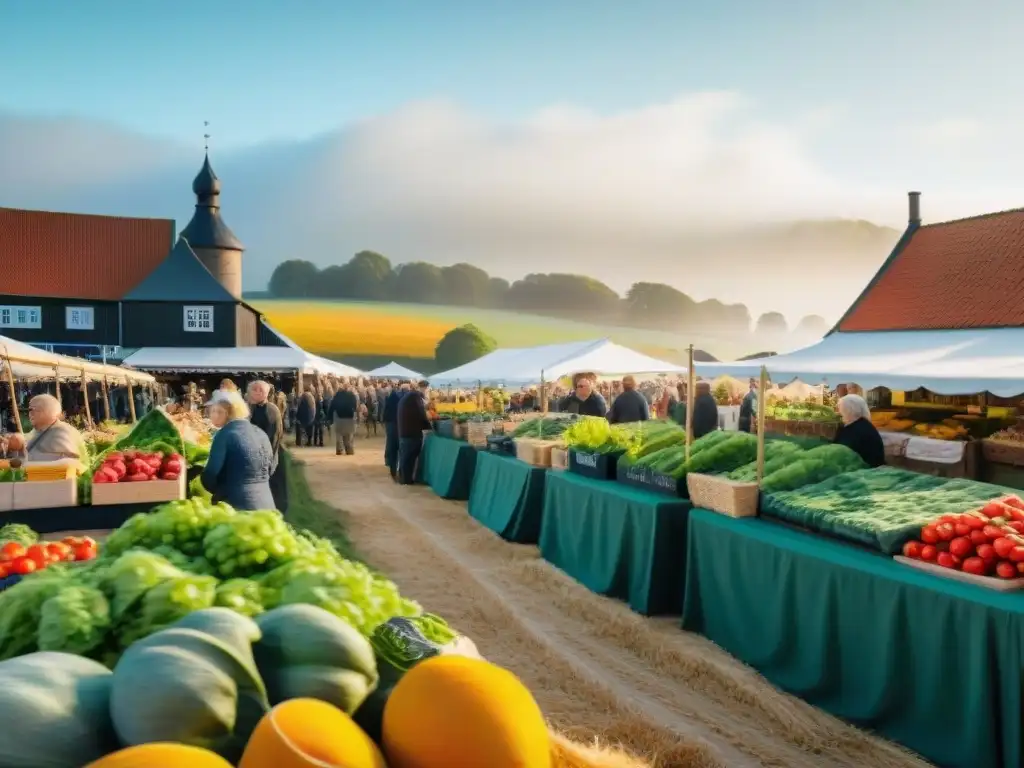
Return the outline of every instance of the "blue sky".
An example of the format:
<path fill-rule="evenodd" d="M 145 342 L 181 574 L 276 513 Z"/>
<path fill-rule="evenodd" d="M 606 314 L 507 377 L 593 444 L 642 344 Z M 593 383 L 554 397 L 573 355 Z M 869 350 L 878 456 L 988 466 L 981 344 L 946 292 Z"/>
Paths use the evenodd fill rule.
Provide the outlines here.
<path fill-rule="evenodd" d="M 752 225 L 820 218 L 861 218 L 900 229 L 906 222 L 906 191 L 921 189 L 925 222 L 1024 206 L 1024 105 L 1018 97 L 1024 62 L 1024 3 L 1007 0 L 721 0 L 703 3 L 692 0 L 415 0 L 270 2 L 266 0 L 0 0 L 0 205 L 118 215 L 172 217 L 183 227 L 191 213 L 190 181 L 201 161 L 203 120 L 211 121 L 211 155 L 224 183 L 224 215 L 246 245 L 245 287 L 262 288 L 277 262 L 298 256 L 331 265 L 364 248 L 379 250 L 398 263 L 421 259 L 444 265 L 467 260 L 511 280 L 529 271 L 586 271 L 622 291 L 637 277 L 667 281 L 695 297 L 747 302 L 753 311 L 781 310 L 793 318 L 812 312 L 833 318 L 852 300 L 888 253 L 874 240 L 841 255 L 828 243 L 804 243 L 812 260 L 787 248 L 765 253 L 758 236 L 732 238 Z M 708 237 L 730 236 L 709 255 Z"/>
<path fill-rule="evenodd" d="M 0 70 L 0 107 L 9 111 L 93 117 L 152 134 L 193 141 L 207 118 L 221 147 L 252 144 L 273 138 L 304 137 L 423 98 L 449 98 L 495 119 L 512 119 L 553 104 L 567 103 L 600 111 L 631 109 L 693 91 L 734 90 L 756 99 L 767 117 L 840 101 L 855 108 L 858 122 L 955 119 L 963 115 L 998 116 L 1017 108 L 1006 103 L 1006 81 L 992 74 L 1023 68 L 1024 4 L 997 0 L 862 0 L 855 2 L 736 0 L 702 3 L 679 0 L 589 0 L 481 2 L 470 0 L 385 0 L 373 3 L 319 0 L 284 3 L 271 0 L 143 2 L 127 0 L 1 0 L 0 48 L 6 62 Z"/>

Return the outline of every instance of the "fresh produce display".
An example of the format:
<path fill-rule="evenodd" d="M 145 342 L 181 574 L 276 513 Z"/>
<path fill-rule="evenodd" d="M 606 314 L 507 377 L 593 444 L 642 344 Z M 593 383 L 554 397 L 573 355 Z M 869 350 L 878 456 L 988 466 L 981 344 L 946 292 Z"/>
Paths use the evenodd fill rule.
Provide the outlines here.
<path fill-rule="evenodd" d="M 633 441 L 637 430 L 637 424 L 610 424 L 606 418 L 594 417 L 583 417 L 576 420 L 565 428 L 561 436 L 567 448 L 589 453 L 611 453 L 625 451 Z"/>
<path fill-rule="evenodd" d="M 111 448 L 123 436 L 127 428 L 115 422 L 108 421 L 96 425 L 92 428 L 82 432 L 82 436 L 93 457 Z"/>
<path fill-rule="evenodd" d="M 787 463 L 776 469 L 774 465 L 771 473 L 765 472 L 761 485 L 762 491 L 769 493 L 793 490 L 808 485 L 814 484 L 843 473 L 866 469 L 867 465 L 856 452 L 842 445 L 824 445 L 784 457 Z"/>
<path fill-rule="evenodd" d="M 59 541 L 50 541 L 40 540 L 37 534 L 26 526 L 14 524 L 0 527 L 0 579 L 6 579 L 13 576 L 22 576 L 41 570 L 58 563 L 84 562 L 96 559 L 99 547 L 91 537 L 68 536 Z"/>
<path fill-rule="evenodd" d="M 690 463 L 686 464 L 685 444 L 668 440 L 667 436 L 663 440 L 669 443 L 667 447 L 658 448 L 635 459 L 626 459 L 634 466 L 647 468 L 659 474 L 681 479 L 690 471 L 711 473 L 731 471 L 756 459 L 757 449 L 757 438 L 747 433 L 716 430 L 696 440 L 691 444 Z"/>
<path fill-rule="evenodd" d="M 117 451 L 109 451 L 103 455 L 99 468 L 94 471 L 92 478 L 95 484 L 161 480 L 173 481 L 178 479 L 185 470 L 185 461 L 180 454 L 165 454 L 159 451 L 147 452 L 128 449 L 123 452 Z"/>
<path fill-rule="evenodd" d="M 765 414 L 767 418 L 780 420 L 803 421 L 810 421 L 826 423 L 840 423 L 840 418 L 835 408 L 829 405 L 825 405 L 812 402 L 774 402 L 770 400 L 766 405 Z"/>
<path fill-rule="evenodd" d="M 560 438 L 565 430 L 572 422 L 573 418 L 549 417 L 538 417 L 525 420 L 519 424 L 512 433 L 512 438 L 525 437 L 547 440 L 552 440 Z"/>
<path fill-rule="evenodd" d="M 765 439 L 765 451 L 763 477 L 767 477 L 773 472 L 782 468 L 798 454 L 804 453 L 803 449 L 794 442 L 778 439 Z M 741 482 L 755 482 L 757 478 L 757 463 L 756 459 L 727 474 L 729 479 Z"/>
<path fill-rule="evenodd" d="M 628 461 L 635 463 L 645 457 L 664 449 L 684 445 L 686 436 L 685 429 L 675 422 L 670 420 L 652 420 L 638 425 L 624 458 Z"/>
<path fill-rule="evenodd" d="M 879 430 L 904 433 L 909 435 L 944 440 L 966 440 L 970 434 L 964 420 L 969 417 L 947 418 L 937 422 L 931 421 L 917 421 L 911 411 L 873 411 L 871 415 L 871 421 Z"/>
<path fill-rule="evenodd" d="M 909 541 L 903 546 L 902 554 L 911 559 L 934 563 L 945 568 L 962 571 L 976 576 L 992 576 L 1006 580 L 1024 578 L 1024 501 L 1017 495 L 1007 495 L 990 501 L 979 508 L 960 514 L 948 513 L 922 527 L 917 539 Z"/>
<path fill-rule="evenodd" d="M 14 469 L 8 465 L 0 468 L 0 483 L 5 483 L 22 482 L 26 480 L 26 474 L 25 470 L 19 467 Z"/>
<path fill-rule="evenodd" d="M 888 467 L 845 472 L 818 483 L 793 490 L 763 494 L 761 512 L 813 530 L 857 542 L 891 555 L 899 553 L 906 542 L 916 537 L 922 527 L 947 514 L 957 514 L 1009 493 L 1009 489 L 968 480 L 936 477 Z"/>
<path fill-rule="evenodd" d="M 1024 443 L 1024 429 L 1021 425 L 1021 421 L 1016 424 L 998 431 L 989 436 L 989 440 L 1006 443 L 1017 444 Z"/>

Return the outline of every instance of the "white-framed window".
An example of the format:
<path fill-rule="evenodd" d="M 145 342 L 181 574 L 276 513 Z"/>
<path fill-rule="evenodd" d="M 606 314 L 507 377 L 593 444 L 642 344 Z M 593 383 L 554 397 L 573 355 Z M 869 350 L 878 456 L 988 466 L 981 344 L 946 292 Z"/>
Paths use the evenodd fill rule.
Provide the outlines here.
<path fill-rule="evenodd" d="M 37 306 L 4 305 L 0 307 L 0 328 L 41 329 L 41 308 Z"/>
<path fill-rule="evenodd" d="M 70 330 L 94 330 L 94 308 L 89 306 L 66 306 L 66 328 Z"/>
<path fill-rule="evenodd" d="M 189 332 L 213 332 L 214 328 L 214 310 L 212 306 L 186 306 L 183 308 L 184 314 L 184 331 Z"/>

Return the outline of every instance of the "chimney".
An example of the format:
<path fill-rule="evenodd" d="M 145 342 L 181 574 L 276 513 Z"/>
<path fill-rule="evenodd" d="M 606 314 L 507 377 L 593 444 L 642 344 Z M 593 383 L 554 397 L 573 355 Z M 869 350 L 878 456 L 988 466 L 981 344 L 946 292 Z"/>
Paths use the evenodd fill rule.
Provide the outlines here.
<path fill-rule="evenodd" d="M 920 201 L 921 193 L 917 191 L 912 191 L 908 193 L 909 203 L 909 224 L 912 226 L 921 224 Z"/>

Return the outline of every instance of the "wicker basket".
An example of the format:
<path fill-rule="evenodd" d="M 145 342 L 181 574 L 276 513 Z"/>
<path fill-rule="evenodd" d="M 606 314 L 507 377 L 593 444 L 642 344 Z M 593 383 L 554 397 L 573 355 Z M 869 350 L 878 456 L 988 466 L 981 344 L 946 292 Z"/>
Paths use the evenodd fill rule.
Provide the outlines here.
<path fill-rule="evenodd" d="M 1024 443 L 1017 443 L 988 439 L 982 441 L 982 455 L 987 462 L 1018 466 L 1024 466 Z"/>
<path fill-rule="evenodd" d="M 758 515 L 759 489 L 758 484 L 732 481 L 723 477 L 689 472 L 687 476 L 687 485 L 690 499 L 694 507 L 706 509 L 735 518 L 753 517 Z"/>
<path fill-rule="evenodd" d="M 485 446 L 487 442 L 487 437 L 493 434 L 494 428 L 493 422 L 470 422 L 465 425 L 466 429 L 466 439 L 469 444 L 479 447 Z"/>
<path fill-rule="evenodd" d="M 560 445 L 558 441 L 546 441 L 528 438 L 516 438 L 515 441 L 517 458 L 530 465 L 542 467 L 550 467 L 552 463 L 552 450 Z"/>
<path fill-rule="evenodd" d="M 467 424 L 460 422 L 454 422 L 452 432 L 452 437 L 457 440 L 467 440 Z"/>
<path fill-rule="evenodd" d="M 567 448 L 558 446 L 551 449 L 550 457 L 551 463 L 551 469 L 561 471 L 567 470 L 569 461 L 569 452 Z"/>

